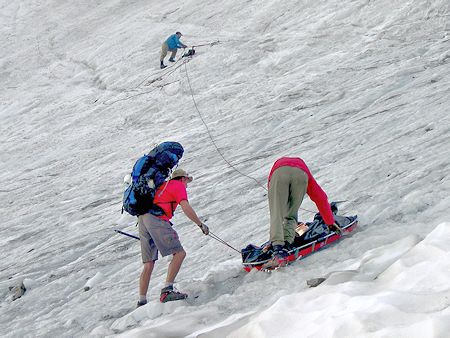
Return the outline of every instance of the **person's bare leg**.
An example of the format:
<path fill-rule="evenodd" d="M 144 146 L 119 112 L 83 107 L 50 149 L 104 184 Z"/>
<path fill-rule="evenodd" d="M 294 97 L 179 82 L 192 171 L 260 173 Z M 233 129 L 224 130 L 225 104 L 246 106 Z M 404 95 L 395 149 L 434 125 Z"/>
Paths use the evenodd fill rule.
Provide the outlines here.
<path fill-rule="evenodd" d="M 169 265 L 167 274 L 166 283 L 173 283 L 179 271 L 183 261 L 186 256 L 186 252 L 184 250 L 174 254 L 172 259 Z"/>
<path fill-rule="evenodd" d="M 148 262 L 144 263 L 142 273 L 141 271 L 139 287 L 140 296 L 146 296 L 148 289 L 151 276 L 154 266 L 154 261 L 150 261 L 152 262 Z"/>

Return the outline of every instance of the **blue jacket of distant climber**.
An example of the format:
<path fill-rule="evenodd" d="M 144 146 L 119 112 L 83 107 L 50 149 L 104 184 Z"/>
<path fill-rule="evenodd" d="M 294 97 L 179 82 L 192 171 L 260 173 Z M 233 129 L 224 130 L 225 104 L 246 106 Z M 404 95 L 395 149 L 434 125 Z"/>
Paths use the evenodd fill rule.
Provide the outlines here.
<path fill-rule="evenodd" d="M 183 48 L 184 46 L 185 45 L 181 43 L 177 35 L 178 34 L 174 34 L 170 36 L 169 36 L 166 41 L 169 50 L 173 50 L 179 48 Z"/>

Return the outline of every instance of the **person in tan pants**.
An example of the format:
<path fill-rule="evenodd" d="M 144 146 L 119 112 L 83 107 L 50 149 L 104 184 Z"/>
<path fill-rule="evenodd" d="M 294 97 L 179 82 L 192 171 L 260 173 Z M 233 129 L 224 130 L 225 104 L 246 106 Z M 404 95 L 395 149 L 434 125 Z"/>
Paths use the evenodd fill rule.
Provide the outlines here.
<path fill-rule="evenodd" d="M 301 158 L 291 157 L 284 157 L 277 160 L 272 167 L 268 180 L 268 194 L 270 217 L 270 239 L 273 250 L 273 260 L 275 265 L 282 266 L 287 264 L 288 251 L 286 247 L 293 243 L 295 236 L 295 232 L 298 222 L 298 211 L 306 193 L 316 205 L 325 223 L 329 227 L 333 227 L 335 222 L 333 214 L 326 194 L 312 175 L 306 164 Z"/>
<path fill-rule="evenodd" d="M 161 48 L 160 67 L 162 69 L 166 67 L 166 65 L 164 65 L 164 59 L 167 55 L 169 51 L 171 52 L 171 56 L 169 59 L 170 62 L 175 62 L 175 57 L 177 53 L 178 48 L 186 48 L 187 46 L 180 41 L 180 39 L 182 35 L 180 32 L 175 32 L 177 33 L 173 34 L 166 39 Z"/>
<path fill-rule="evenodd" d="M 276 170 L 272 175 L 268 195 L 269 193 L 270 229 L 270 238 L 273 246 L 279 245 L 284 246 L 285 242 L 292 243 L 295 237 L 295 232 L 298 222 L 298 211 L 306 193 L 308 182 L 308 176 L 304 171 L 296 167 L 284 166 Z"/>

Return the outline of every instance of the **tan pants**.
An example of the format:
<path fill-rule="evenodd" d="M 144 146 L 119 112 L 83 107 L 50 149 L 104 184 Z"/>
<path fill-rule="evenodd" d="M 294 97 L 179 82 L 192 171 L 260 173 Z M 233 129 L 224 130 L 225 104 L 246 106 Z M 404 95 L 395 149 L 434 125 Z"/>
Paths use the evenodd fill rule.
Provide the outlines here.
<path fill-rule="evenodd" d="M 295 237 L 295 231 L 298 221 L 298 211 L 306 193 L 308 182 L 308 175 L 302 170 L 295 167 L 284 166 L 275 170 L 272 175 L 268 193 L 270 217 L 270 240 L 273 245 L 284 245 L 285 241 L 292 243 Z"/>
<path fill-rule="evenodd" d="M 170 50 L 168 48 L 168 46 L 166 42 L 165 42 L 162 44 L 161 53 L 160 61 L 163 62 L 165 57 L 167 56 L 168 52 L 169 51 L 171 52 L 171 58 L 175 58 L 178 49 Z"/>

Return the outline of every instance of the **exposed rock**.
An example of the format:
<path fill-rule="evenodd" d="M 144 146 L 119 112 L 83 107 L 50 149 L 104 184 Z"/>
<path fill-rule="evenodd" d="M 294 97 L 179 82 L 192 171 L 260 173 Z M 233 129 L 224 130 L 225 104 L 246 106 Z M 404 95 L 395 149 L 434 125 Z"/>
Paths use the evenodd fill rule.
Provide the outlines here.
<path fill-rule="evenodd" d="M 319 285 L 327 279 L 325 278 L 315 278 L 311 279 L 306 282 L 309 287 L 315 287 Z"/>
<path fill-rule="evenodd" d="M 22 281 L 19 285 L 9 287 L 9 290 L 13 293 L 12 300 L 14 301 L 17 299 L 22 297 L 22 296 L 26 291 L 25 285 Z"/>

